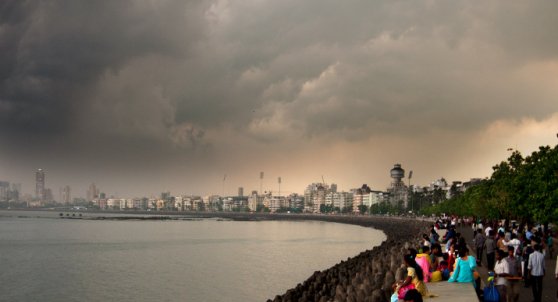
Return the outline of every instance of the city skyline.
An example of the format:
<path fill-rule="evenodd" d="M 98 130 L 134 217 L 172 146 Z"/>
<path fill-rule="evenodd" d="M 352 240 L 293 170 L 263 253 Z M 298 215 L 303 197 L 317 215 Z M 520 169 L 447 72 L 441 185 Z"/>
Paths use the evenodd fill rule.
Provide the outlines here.
<path fill-rule="evenodd" d="M 245 194 L 243 185 L 230 190 L 238 194 L 232 194 L 226 193 L 224 184 L 227 176 L 223 176 L 223 191 L 219 192 L 207 192 L 200 194 L 182 191 L 172 192 L 168 190 L 161 190 L 145 195 L 121 195 L 108 193 L 98 187 L 95 182 L 89 183 L 83 195 L 78 188 L 77 193 L 72 193 L 72 187 L 68 185 L 59 186 L 59 195 L 55 198 L 52 193 L 52 189 L 46 186 L 46 177 L 47 173 L 44 169 L 40 168 L 35 171 L 35 191 L 34 195 L 21 189 L 21 183 L 15 183 L 8 180 L 0 180 L 0 182 L 17 187 L 18 196 L 28 201 L 32 200 L 41 202 L 50 201 L 55 201 L 61 203 L 73 203 L 73 199 L 82 199 L 88 201 L 100 198 L 130 198 L 159 197 L 163 195 L 176 196 L 217 196 L 226 197 L 241 196 L 246 197 L 256 192 L 261 195 L 278 196 L 297 195 L 304 194 L 307 188 L 318 185 L 331 186 L 335 193 L 338 189 L 338 184 L 331 182 L 326 182 L 322 175 L 322 182 L 314 182 L 307 184 L 295 191 L 284 191 L 282 195 L 280 187 L 282 182 L 281 177 L 278 177 L 275 189 L 263 189 L 264 172 L 259 172 L 260 190 L 255 188 Z M 413 170 L 407 171 L 398 163 L 393 165 L 392 169 L 386 172 L 386 178 L 391 177 L 390 184 L 386 187 L 382 188 L 378 187 L 371 187 L 375 191 L 382 191 L 389 194 L 394 187 L 402 187 L 404 192 L 411 187 L 411 178 L 413 174 Z M 425 184 L 412 183 L 414 190 L 427 187 L 439 186 L 440 181 L 445 182 L 447 187 L 453 182 L 463 183 L 463 182 L 480 180 L 481 178 L 472 177 L 468 179 L 453 180 L 449 180 L 442 176 Z M 355 184 L 346 188 L 339 188 L 341 192 L 348 192 L 359 189 L 365 186 L 371 189 L 366 182 L 361 185 Z M 394 170 L 400 170 L 395 177 Z"/>
<path fill-rule="evenodd" d="M 34 172 L 41 167 L 46 173 L 45 187 L 56 191 L 69 185 L 72 195 L 84 195 L 91 182 L 111 196 L 147 196 L 165 191 L 198 194 L 234 194 L 239 186 L 247 192 L 260 189 L 259 173 L 264 170 L 263 190 L 278 190 L 277 179 L 281 177 L 281 192 L 298 192 L 309 183 L 325 181 L 346 189 L 365 183 L 374 188 L 385 189 L 391 182 L 386 173 L 396 162 L 413 171 L 413 183 L 425 185 L 438 178 L 464 180 L 491 176 L 492 166 L 510 156 L 509 148 L 528 154 L 542 145 L 556 145 L 558 128 L 558 35 L 557 2 L 511 3 L 503 0 L 488 3 L 400 2 L 246 1 L 121 1 L 115 2 L 65 1 L 34 2 L 5 0 L 0 6 L 0 156 L 0 180 L 21 183 L 25 193 L 35 195 Z"/>

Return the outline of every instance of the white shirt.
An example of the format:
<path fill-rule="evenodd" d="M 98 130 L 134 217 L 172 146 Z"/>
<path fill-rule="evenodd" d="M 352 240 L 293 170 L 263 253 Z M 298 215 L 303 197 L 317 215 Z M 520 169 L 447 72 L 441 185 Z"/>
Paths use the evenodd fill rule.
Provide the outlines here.
<path fill-rule="evenodd" d="M 545 263 L 544 259 L 544 255 L 538 251 L 534 251 L 529 257 L 528 265 L 528 269 L 531 271 L 531 275 L 534 276 L 543 276 L 544 274 Z"/>
<path fill-rule="evenodd" d="M 513 246 L 514 250 L 514 256 L 517 256 L 518 254 L 519 247 L 521 243 L 516 237 L 508 242 L 508 246 L 509 245 Z"/>
<path fill-rule="evenodd" d="M 497 274 L 509 274 L 509 263 L 504 259 L 501 260 L 496 262 L 495 266 L 494 267 L 494 272 Z M 507 281 L 505 277 L 498 277 L 497 279 L 496 277 L 495 285 L 506 285 L 507 287 Z"/>
<path fill-rule="evenodd" d="M 485 234 L 487 238 L 489 236 L 489 232 L 493 229 L 489 226 L 485 229 Z"/>
<path fill-rule="evenodd" d="M 425 246 L 431 247 L 431 245 L 430 241 L 425 239 L 424 241 L 423 239 L 422 245 Z"/>

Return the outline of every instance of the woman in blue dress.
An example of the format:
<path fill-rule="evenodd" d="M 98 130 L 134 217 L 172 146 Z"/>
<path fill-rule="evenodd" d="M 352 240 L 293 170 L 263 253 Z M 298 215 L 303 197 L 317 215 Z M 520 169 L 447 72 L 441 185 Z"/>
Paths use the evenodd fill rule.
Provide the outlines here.
<path fill-rule="evenodd" d="M 475 279 L 474 272 L 476 265 L 476 259 L 468 254 L 468 249 L 465 247 L 461 247 L 459 251 L 459 258 L 457 259 L 456 266 L 453 273 L 447 282 L 469 282 L 473 283 Z"/>

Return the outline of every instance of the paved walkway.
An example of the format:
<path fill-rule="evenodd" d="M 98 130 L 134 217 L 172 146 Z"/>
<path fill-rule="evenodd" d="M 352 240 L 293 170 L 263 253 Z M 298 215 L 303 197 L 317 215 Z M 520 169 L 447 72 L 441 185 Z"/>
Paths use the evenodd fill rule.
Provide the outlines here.
<path fill-rule="evenodd" d="M 462 302 L 473 302 L 478 300 L 476 293 L 472 284 L 470 283 L 461 283 L 439 282 L 431 282 L 427 284 L 428 291 L 437 297 L 424 297 L 423 300 L 426 301 L 439 302 L 443 301 Z"/>
<path fill-rule="evenodd" d="M 556 291 L 558 287 L 558 282 L 555 278 L 556 256 L 555 254 L 553 259 L 545 258 L 546 268 L 546 273 L 543 282 L 543 289 L 542 302 L 554 302 L 558 301 L 556 298 Z M 457 230 L 465 238 L 470 250 L 470 254 L 474 256 L 476 255 L 475 250 L 471 248 L 474 247 L 473 240 L 473 231 L 471 227 L 467 226 L 457 228 Z M 522 287 L 519 297 L 519 302 L 529 302 L 533 301 L 532 289 L 528 288 Z M 482 266 L 476 268 L 481 275 L 483 283 L 482 288 L 486 282 L 488 275 L 486 259 L 486 254 L 484 253 Z"/>

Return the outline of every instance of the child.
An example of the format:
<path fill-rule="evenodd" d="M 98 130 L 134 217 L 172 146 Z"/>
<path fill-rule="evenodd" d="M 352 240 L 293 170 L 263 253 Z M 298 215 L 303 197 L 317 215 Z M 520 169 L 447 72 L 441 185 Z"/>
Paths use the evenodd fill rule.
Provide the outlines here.
<path fill-rule="evenodd" d="M 439 264 L 438 269 L 438 271 L 440 271 L 442 275 L 442 280 L 446 281 L 448 280 L 450 276 L 450 272 L 448 263 L 446 260 L 442 260 Z"/>

